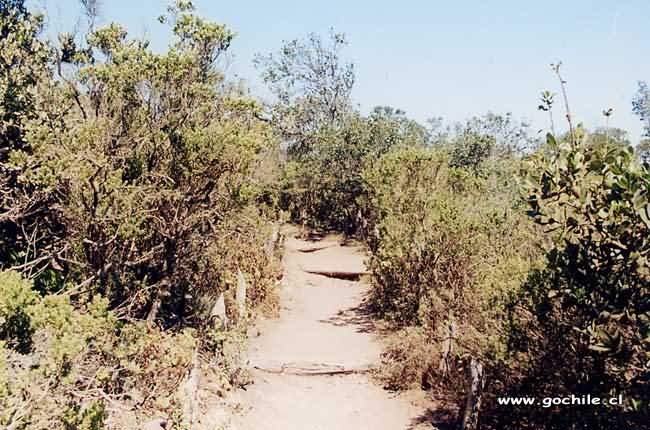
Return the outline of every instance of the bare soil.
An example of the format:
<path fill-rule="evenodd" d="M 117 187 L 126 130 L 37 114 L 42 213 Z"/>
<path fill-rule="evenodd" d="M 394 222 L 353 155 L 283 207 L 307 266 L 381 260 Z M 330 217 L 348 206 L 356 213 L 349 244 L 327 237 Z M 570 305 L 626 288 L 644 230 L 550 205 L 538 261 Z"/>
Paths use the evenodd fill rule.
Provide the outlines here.
<path fill-rule="evenodd" d="M 315 240 L 297 239 L 298 229 L 289 226 L 285 231 L 284 274 L 279 318 L 261 321 L 254 330 L 248 353 L 250 370 L 253 383 L 233 393 L 234 410 L 227 428 L 238 430 L 356 430 L 364 429 L 387 430 L 433 428 L 430 422 L 430 402 L 421 391 L 394 393 L 385 390 L 373 381 L 371 369 L 378 365 L 382 348 L 382 337 L 376 323 L 364 309 L 362 302 L 369 286 L 363 279 L 365 253 L 362 247 L 354 243 L 344 243 L 340 236 L 329 236 Z"/>

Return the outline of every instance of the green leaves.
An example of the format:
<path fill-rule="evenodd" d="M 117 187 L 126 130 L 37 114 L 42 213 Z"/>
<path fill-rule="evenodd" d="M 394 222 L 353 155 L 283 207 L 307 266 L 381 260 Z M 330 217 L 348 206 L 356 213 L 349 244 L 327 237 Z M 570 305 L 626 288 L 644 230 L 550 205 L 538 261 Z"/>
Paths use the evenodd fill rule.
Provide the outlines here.
<path fill-rule="evenodd" d="M 12 271 L 0 271 L 0 342 L 5 343 L 18 350 L 24 352 L 30 347 L 32 341 L 31 337 L 34 331 L 30 307 L 36 303 L 39 295 L 33 290 L 31 282 L 24 279 L 18 272 Z"/>
<path fill-rule="evenodd" d="M 5 161 L 12 150 L 21 150 L 26 148 L 27 144 L 25 140 L 25 123 L 36 115 L 32 90 L 35 85 L 41 80 L 48 77 L 47 62 L 49 51 L 47 44 L 41 41 L 39 37 L 43 24 L 43 17 L 27 12 L 21 2 L 12 2 L 4 6 L 0 14 L 0 162 Z"/>
<path fill-rule="evenodd" d="M 557 230 L 554 243 L 549 253 L 547 270 L 551 280 L 547 285 L 549 298 L 556 307 L 557 319 L 548 324 L 571 324 L 580 335 L 573 337 L 570 346 L 581 359 L 590 354 L 603 365 L 592 370 L 585 378 L 603 378 L 606 385 L 631 394 L 635 390 L 643 390 L 643 383 L 638 381 L 647 370 L 647 357 L 650 352 L 646 324 L 650 315 L 647 299 L 650 295 L 650 273 L 648 262 L 650 251 L 649 195 L 650 191 L 650 170 L 638 163 L 629 147 L 614 143 L 604 142 L 576 141 L 574 145 L 565 145 L 549 135 L 546 146 L 531 158 L 529 167 L 530 177 L 526 184 L 531 217 L 539 224 L 552 226 Z M 579 349 L 585 340 L 589 352 Z M 625 380 L 619 379 L 622 373 L 626 374 Z"/>
<path fill-rule="evenodd" d="M 91 32 L 85 48 L 70 35 L 61 35 L 61 52 L 51 60 L 56 64 L 66 60 L 75 63 L 56 79 L 41 79 L 37 93 L 29 86 L 38 114 L 27 119 L 30 152 L 15 151 L 11 154 L 16 180 L 26 191 L 15 189 L 15 195 L 25 200 L 12 203 L 19 211 L 26 207 L 40 218 L 28 225 L 9 225 L 9 232 L 36 231 L 44 247 L 27 250 L 25 260 L 51 254 L 57 257 L 43 258 L 35 271 L 47 276 L 50 264 L 62 277 L 82 282 L 90 277 L 98 282 L 89 287 L 106 295 L 112 306 L 133 299 L 130 312 L 141 317 L 159 294 L 175 304 L 189 289 L 214 288 L 219 281 L 218 269 L 197 271 L 198 264 L 205 264 L 207 250 L 216 240 L 225 219 L 236 218 L 242 209 L 253 204 L 261 188 L 253 170 L 277 143 L 269 124 L 259 119 L 261 107 L 241 86 L 231 85 L 214 61 L 227 50 L 234 35 L 226 26 L 194 16 L 191 2 L 179 1 L 170 9 L 168 18 L 177 39 L 167 52 L 152 52 L 147 41 L 130 39 L 124 27 L 113 23 Z M 20 212 L 14 219 L 23 222 Z M 42 225 L 52 228 L 44 233 Z"/>
<path fill-rule="evenodd" d="M 142 406 L 137 413 L 171 414 L 177 406 L 172 399 L 198 347 L 202 357 L 215 357 L 216 347 L 204 341 L 213 325 L 206 323 L 213 298 L 229 289 L 231 274 L 243 271 L 249 283 L 248 302 L 251 308 L 269 299 L 277 278 L 276 255 L 268 249 L 268 218 L 276 218 L 272 197 L 262 203 L 262 193 L 275 178 L 277 139 L 262 113 L 262 106 L 239 81 L 233 83 L 215 61 L 229 48 L 234 34 L 227 26 L 194 16 L 191 2 L 178 0 L 167 19 L 176 37 L 168 51 L 154 52 L 147 41 L 130 38 L 124 27 L 111 23 L 83 37 L 61 34 L 56 52 L 38 39 L 42 18 L 27 13 L 22 6 L 7 13 L 5 0 L 0 2 L 0 213 L 0 268 L 10 267 L 17 271 L 0 271 L 0 427 L 18 428 L 51 425 L 89 430 L 104 427 L 104 402 L 107 397 L 132 399 Z"/>
<path fill-rule="evenodd" d="M 318 151 L 318 134 L 322 131 L 341 127 L 353 110 L 350 97 L 355 78 L 353 65 L 344 61 L 341 57 L 341 52 L 347 43 L 344 36 L 336 33 L 332 30 L 326 39 L 312 32 L 305 39 L 295 39 L 284 43 L 277 53 L 256 56 L 255 65 L 261 70 L 262 78 L 275 98 L 269 110 L 276 129 L 289 145 L 289 152 L 291 156 L 299 157 L 309 153 L 313 150 Z"/>
<path fill-rule="evenodd" d="M 323 128 L 314 132 L 310 141 L 314 145 L 310 151 L 304 153 L 293 162 L 287 165 L 283 182 L 283 196 L 284 206 L 291 211 L 294 221 L 306 222 L 313 226 L 338 229 L 352 233 L 364 227 L 363 213 L 367 206 L 363 184 L 363 172 L 383 155 L 395 148 L 422 148 L 425 144 L 426 135 L 416 122 L 408 119 L 402 114 L 395 112 L 388 107 L 375 109 L 369 117 L 364 117 L 358 114 L 351 114 L 346 117 L 336 126 Z"/>
<path fill-rule="evenodd" d="M 118 50 L 122 48 L 127 36 L 127 32 L 125 28 L 120 25 L 112 22 L 110 25 L 99 29 L 90 34 L 88 38 L 88 43 L 90 47 L 99 49 L 104 56 L 109 57 L 113 55 Z"/>
<path fill-rule="evenodd" d="M 633 111 L 643 123 L 645 135 L 650 137 L 650 90 L 646 82 L 640 81 L 638 83 L 638 90 L 632 102 Z"/>
<path fill-rule="evenodd" d="M 495 137 L 488 135 L 482 135 L 470 130 L 466 130 L 455 140 L 451 154 L 450 165 L 454 167 L 470 169 L 477 173 L 485 160 L 487 159 L 495 145 Z"/>

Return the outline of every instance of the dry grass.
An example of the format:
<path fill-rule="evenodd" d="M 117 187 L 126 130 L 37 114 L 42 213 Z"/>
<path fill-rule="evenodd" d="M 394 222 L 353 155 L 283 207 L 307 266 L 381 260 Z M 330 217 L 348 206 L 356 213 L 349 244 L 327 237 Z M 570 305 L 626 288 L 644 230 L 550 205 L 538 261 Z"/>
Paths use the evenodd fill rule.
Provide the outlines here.
<path fill-rule="evenodd" d="M 426 334 L 422 328 L 410 327 L 392 334 L 389 338 L 388 343 L 382 355 L 381 365 L 376 376 L 387 389 L 394 390 L 402 390 L 420 387 L 428 388 L 432 385 L 435 367 L 438 362 L 439 354 L 436 347 L 428 341 Z"/>

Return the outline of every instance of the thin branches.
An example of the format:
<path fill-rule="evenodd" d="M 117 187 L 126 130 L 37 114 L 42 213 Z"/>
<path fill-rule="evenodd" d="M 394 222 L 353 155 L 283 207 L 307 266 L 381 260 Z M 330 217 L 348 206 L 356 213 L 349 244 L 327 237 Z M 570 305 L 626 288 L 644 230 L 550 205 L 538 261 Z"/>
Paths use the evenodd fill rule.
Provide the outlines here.
<path fill-rule="evenodd" d="M 576 143 L 576 137 L 574 132 L 574 128 L 570 109 L 568 99 L 566 88 L 566 82 L 563 78 L 560 72 L 560 68 L 562 64 L 561 60 L 560 62 L 551 64 L 551 67 L 555 73 L 560 83 L 564 103 L 565 111 L 565 116 L 567 120 L 569 126 L 571 143 L 575 145 Z"/>

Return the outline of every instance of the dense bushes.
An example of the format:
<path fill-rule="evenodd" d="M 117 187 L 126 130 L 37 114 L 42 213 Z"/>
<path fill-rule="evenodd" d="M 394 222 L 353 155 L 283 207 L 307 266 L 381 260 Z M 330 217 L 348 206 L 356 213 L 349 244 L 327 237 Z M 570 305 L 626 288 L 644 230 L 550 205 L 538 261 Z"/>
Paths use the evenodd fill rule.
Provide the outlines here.
<path fill-rule="evenodd" d="M 29 13 L 24 6 L 22 1 L 0 3 L 0 35 L 2 50 L 0 58 L 0 161 L 5 161 L 11 149 L 25 149 L 29 146 L 25 139 L 24 123 L 35 116 L 35 112 L 33 108 L 34 96 L 31 90 L 45 72 L 48 55 L 47 47 L 38 37 L 43 25 L 43 17 Z"/>
<path fill-rule="evenodd" d="M 519 389 L 528 390 L 533 383 L 537 392 L 547 395 L 560 392 L 607 398 L 622 395 L 624 405 L 605 405 L 599 409 L 570 410 L 564 415 L 545 416 L 549 428 L 564 428 L 571 423 L 597 428 L 639 428 L 648 412 L 648 358 L 650 353 L 647 342 L 650 328 L 650 309 L 648 305 L 650 278 L 647 256 L 649 249 L 648 194 L 650 190 L 649 171 L 637 163 L 631 148 L 619 145 L 591 145 L 576 137 L 559 142 L 549 134 L 547 146 L 530 161 L 528 191 L 530 214 L 537 222 L 549 229 L 554 240 L 548 252 L 548 262 L 543 271 L 533 272 L 521 292 L 518 305 L 522 311 L 519 325 L 514 332 L 514 351 L 524 351 L 528 358 Z M 525 345 L 520 344 L 524 332 L 527 339 Z"/>
<path fill-rule="evenodd" d="M 3 343 L 1 423 L 12 428 L 102 428 L 104 418 L 120 419 L 119 405 L 129 404 L 140 418 L 156 411 L 173 417 L 183 410 L 177 390 L 197 354 L 226 372 L 222 347 L 230 335 L 219 331 L 210 314 L 218 297 L 224 293 L 230 318 L 244 323 L 250 315 L 234 315 L 234 286 L 238 279 L 248 285 L 248 310 L 273 301 L 273 289 L 278 273 L 273 244 L 269 241 L 276 210 L 263 203 L 262 193 L 273 178 L 260 173 L 258 167 L 278 144 L 269 125 L 260 118 L 262 107 L 237 86 L 230 84 L 216 65 L 234 38 L 228 27 L 197 18 L 189 1 L 177 1 L 160 20 L 172 26 L 174 41 L 165 53 L 153 53 L 146 41 L 129 39 L 127 31 L 115 23 L 92 31 L 82 40 L 63 33 L 57 46 L 38 41 L 39 18 L 27 12 L 20 1 L 0 6 L 0 28 L 11 36 L 0 41 L 2 51 L 0 173 L 0 269 L 12 269 L 0 273 L 0 339 Z"/>
<path fill-rule="evenodd" d="M 98 298 L 86 304 L 73 306 L 69 298 L 63 295 L 49 295 L 42 298 L 34 294 L 30 283 L 13 272 L 2 272 L 0 276 L 3 286 L 32 299 L 21 310 L 30 317 L 21 328 L 21 339 L 32 340 L 30 354 L 23 354 L 12 348 L 10 343 L 4 344 L 0 350 L 0 424 L 17 428 L 60 428 L 101 429 L 106 416 L 106 399 L 136 406 L 142 412 L 153 410 L 172 412 L 179 401 L 176 390 L 190 366 L 194 348 L 198 341 L 194 331 L 188 329 L 177 334 L 148 329 L 144 323 L 126 324 L 119 321 L 115 314 L 107 309 L 107 300 Z M 13 298 L 2 297 L 3 304 Z"/>
<path fill-rule="evenodd" d="M 501 160 L 501 166 L 484 166 L 485 177 L 476 176 L 473 167 L 469 170 L 450 166 L 450 156 L 442 149 L 399 150 L 386 154 L 363 173 L 373 227 L 368 239 L 372 252 L 369 264 L 374 276 L 371 303 L 381 314 L 401 325 L 418 325 L 424 327 L 429 340 L 439 349 L 444 340 L 453 337 L 453 354 L 460 357 L 469 354 L 497 362 L 504 359 L 508 331 L 506 314 L 509 295 L 514 293 L 525 279 L 529 268 L 539 259 L 539 249 L 533 243 L 534 230 L 519 210 L 511 175 L 517 164 L 517 160 Z"/>
<path fill-rule="evenodd" d="M 10 346 L 18 350 L 25 351 L 31 346 L 33 328 L 31 323 L 32 317 L 30 309 L 36 302 L 38 295 L 32 290 L 31 285 L 27 282 L 16 272 L 8 272 L 2 271 L 0 274 L 0 339 L 2 339 Z"/>
<path fill-rule="evenodd" d="M 647 392 L 648 283 L 648 173 L 624 144 L 593 144 L 576 131 L 576 140 L 557 143 L 553 138 L 528 160 L 488 157 L 476 166 L 473 151 L 467 152 L 468 165 L 456 162 L 462 151 L 441 148 L 391 151 L 380 158 L 363 172 L 371 256 L 368 264 L 373 273 L 372 305 L 379 313 L 403 326 L 421 326 L 423 331 L 403 331 L 405 337 L 386 351 L 383 378 L 390 387 L 429 381 L 449 382 L 447 390 L 463 396 L 463 368 L 470 356 L 481 361 L 487 369 L 483 425 L 499 427 L 515 423 L 521 427 L 561 429 L 573 425 L 601 428 L 639 428 L 648 407 L 642 393 Z M 507 410 L 496 403 L 496 397 L 505 395 L 524 396 L 533 393 L 539 397 L 588 394 L 604 398 L 623 396 L 626 405 L 608 408 L 569 408 L 557 412 L 541 408 Z M 529 211 L 519 193 L 519 170 L 528 173 L 526 186 Z M 414 359 L 417 350 L 427 350 L 428 359 Z M 432 346 L 412 346 L 423 341 Z"/>
<path fill-rule="evenodd" d="M 253 116 L 257 108 L 254 102 L 236 93 L 217 90 L 223 78 L 209 64 L 227 48 L 231 35 L 227 29 L 201 20 L 181 11 L 175 11 L 177 41 L 168 53 L 161 55 L 150 53 L 142 42 L 126 40 L 126 33 L 116 25 L 98 30 L 89 37 L 89 48 L 102 53 L 106 61 L 78 59 L 74 65 L 80 69 L 74 89 L 85 95 L 76 102 L 67 85 L 52 80 L 41 88 L 40 120 L 30 124 L 29 136 L 34 151 L 32 155 L 14 154 L 12 160 L 21 170 L 20 185 L 41 189 L 54 198 L 48 215 L 64 234 L 52 257 L 66 273 L 74 272 L 108 298 L 114 307 L 129 301 L 129 314 L 154 320 L 160 308 L 181 317 L 188 309 L 182 299 L 213 288 L 218 279 L 209 277 L 215 272 L 197 270 L 198 266 L 207 264 L 205 250 L 223 233 L 222 220 L 238 216 L 238 211 L 251 200 L 250 172 L 260 150 L 272 141 L 265 126 Z M 70 105 L 68 111 L 60 111 L 58 106 Z M 73 58 L 88 54 L 75 52 Z"/>
<path fill-rule="evenodd" d="M 331 128 L 321 131 L 314 139 L 316 149 L 290 161 L 285 168 L 281 191 L 283 205 L 289 212 L 295 222 L 301 222 L 313 227 L 325 229 L 337 229 L 350 234 L 361 232 L 363 225 L 363 203 L 360 199 L 363 193 L 362 172 L 366 165 L 393 147 L 423 147 L 427 141 L 426 131 L 416 123 L 407 119 L 402 111 L 396 111 L 386 107 L 375 109 L 369 117 L 363 117 L 357 114 L 348 116 L 338 128 Z"/>

